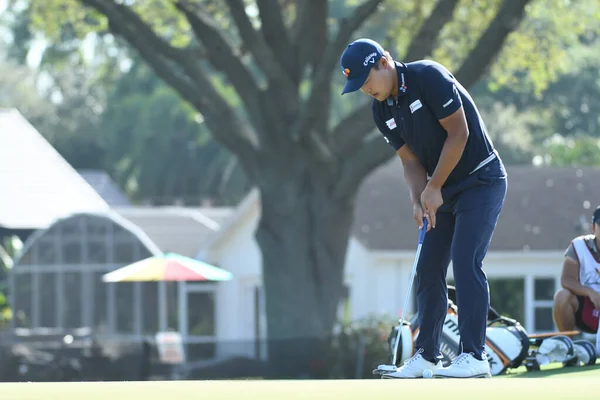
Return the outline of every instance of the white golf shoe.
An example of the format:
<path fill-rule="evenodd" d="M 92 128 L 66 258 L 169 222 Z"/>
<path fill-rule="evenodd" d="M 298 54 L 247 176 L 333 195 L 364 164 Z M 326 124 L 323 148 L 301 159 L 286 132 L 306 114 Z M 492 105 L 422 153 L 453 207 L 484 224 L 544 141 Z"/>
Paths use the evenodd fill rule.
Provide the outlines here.
<path fill-rule="evenodd" d="M 490 367 L 486 356 L 483 354 L 483 360 L 478 360 L 470 353 L 463 353 L 456 357 L 453 361 L 451 365 L 447 367 L 439 369 L 434 372 L 434 378 L 491 378 Z"/>
<path fill-rule="evenodd" d="M 442 364 L 440 360 L 437 364 L 428 361 L 421 356 L 422 350 L 420 350 L 411 358 L 406 360 L 401 367 L 397 368 L 396 372 L 386 373 L 382 375 L 382 379 L 408 379 L 423 378 L 424 376 L 424 372 L 428 370 L 431 371 L 431 375 L 425 377 L 430 377 L 435 376 L 437 370 L 442 369 Z"/>

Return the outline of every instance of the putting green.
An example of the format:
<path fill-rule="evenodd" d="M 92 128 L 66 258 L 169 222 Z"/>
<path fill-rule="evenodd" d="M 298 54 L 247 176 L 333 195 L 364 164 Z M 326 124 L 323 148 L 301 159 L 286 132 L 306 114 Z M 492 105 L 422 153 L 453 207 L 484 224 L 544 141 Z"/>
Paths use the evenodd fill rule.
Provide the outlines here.
<path fill-rule="evenodd" d="M 500 378 L 467 380 L 449 379 L 389 380 L 326 380 L 312 381 L 308 380 L 280 381 L 179 381 L 153 382 L 83 383 L 0 383 L 1 398 L 9 400 L 38 400 L 42 399 L 55 400 L 132 400 L 136 399 L 147 400 L 171 399 L 176 400 L 200 399 L 221 400 L 244 400 L 249 399 L 272 400 L 327 399 L 362 400 L 383 398 L 430 399 L 442 398 L 446 400 L 480 399 L 484 397 L 519 399 L 528 399 L 539 397 L 545 400 L 558 399 L 598 399 L 597 383 L 600 378 L 600 368 L 588 367 L 576 372 L 568 372 L 551 376 L 540 373 L 544 380 L 535 384 L 527 379 L 504 379 Z M 523 375 L 533 377 L 536 373 Z"/>

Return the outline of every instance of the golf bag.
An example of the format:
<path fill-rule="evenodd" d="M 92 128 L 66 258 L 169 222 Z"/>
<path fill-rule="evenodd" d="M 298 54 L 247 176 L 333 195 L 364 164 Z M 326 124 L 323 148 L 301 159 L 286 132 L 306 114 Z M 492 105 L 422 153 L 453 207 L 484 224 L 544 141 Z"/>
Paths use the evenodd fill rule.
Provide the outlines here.
<path fill-rule="evenodd" d="M 488 314 L 488 325 L 486 331 L 486 340 L 485 349 L 492 375 L 498 375 L 510 368 L 519 367 L 527 357 L 529 353 L 529 338 L 527 333 L 520 323 L 515 320 L 501 316 L 490 306 Z M 448 287 L 448 308 L 443 327 L 440 350 L 442 355 L 442 363 L 446 368 L 460 353 L 459 345 L 458 310 L 455 304 L 455 291 L 454 287 Z M 410 320 L 404 323 L 402 334 L 397 350 L 397 366 L 414 354 L 414 343 L 419 334 L 418 314 L 415 314 Z M 392 358 L 399 326 L 395 326 L 389 336 L 388 341 L 390 352 L 390 361 Z"/>

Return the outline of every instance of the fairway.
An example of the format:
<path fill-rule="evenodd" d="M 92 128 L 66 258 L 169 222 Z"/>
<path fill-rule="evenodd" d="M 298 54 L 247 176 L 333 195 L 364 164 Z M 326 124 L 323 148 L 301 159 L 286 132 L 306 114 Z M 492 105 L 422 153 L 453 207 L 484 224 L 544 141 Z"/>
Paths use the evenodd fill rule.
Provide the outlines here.
<path fill-rule="evenodd" d="M 100 400 L 130 400 L 137 399 L 148 400 L 171 399 L 175 400 L 208 399 L 212 400 L 223 399 L 259 399 L 263 400 L 330 399 L 359 400 L 384 398 L 415 399 L 431 399 L 442 398 L 446 400 L 493 398 L 528 399 L 539 397 L 545 400 L 570 398 L 579 400 L 598 399 L 597 383 L 600 378 L 600 371 L 597 367 L 581 368 L 577 371 L 551 375 L 545 372 L 522 375 L 539 379 L 535 383 L 528 379 L 503 379 L 499 378 L 466 380 L 434 379 L 406 380 L 325 380 L 314 381 L 306 380 L 282 381 L 177 381 L 153 382 L 85 383 L 6 383 L 0 385 L 3 399 L 12 400 L 67 400 L 71 399 Z"/>

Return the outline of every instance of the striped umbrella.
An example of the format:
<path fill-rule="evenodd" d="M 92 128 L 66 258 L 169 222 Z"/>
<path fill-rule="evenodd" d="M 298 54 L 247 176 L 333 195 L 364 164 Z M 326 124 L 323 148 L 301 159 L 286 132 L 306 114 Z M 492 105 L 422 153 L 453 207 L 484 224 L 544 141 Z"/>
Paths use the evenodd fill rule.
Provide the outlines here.
<path fill-rule="evenodd" d="M 230 272 L 199 260 L 194 259 L 174 253 L 166 253 L 141 260 L 103 275 L 103 282 L 129 282 L 152 281 L 226 281 L 231 280 L 233 276 Z"/>

